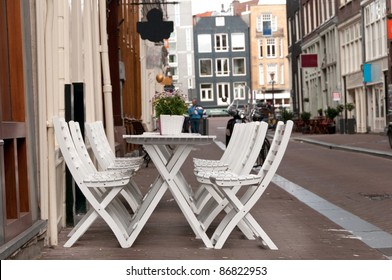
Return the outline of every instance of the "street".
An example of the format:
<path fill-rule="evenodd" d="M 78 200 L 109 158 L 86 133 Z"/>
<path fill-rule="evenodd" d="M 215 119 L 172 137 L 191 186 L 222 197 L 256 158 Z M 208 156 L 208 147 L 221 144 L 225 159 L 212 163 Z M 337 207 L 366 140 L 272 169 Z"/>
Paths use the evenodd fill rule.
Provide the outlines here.
<path fill-rule="evenodd" d="M 353 219 L 356 215 L 362 223 L 367 222 L 392 235 L 392 196 L 391 185 L 392 163 L 390 159 L 346 151 L 333 149 L 292 140 L 289 145 L 283 160 L 278 170 L 277 174 L 281 176 L 286 180 L 322 198 L 335 206 L 334 211 L 346 211 L 352 214 L 346 219 Z M 210 119 L 210 131 L 217 127 L 216 134 L 220 136 L 220 131 L 227 120 L 223 119 Z M 392 244 L 388 238 L 385 244 L 376 244 L 375 246 L 390 248 L 386 250 L 389 255 L 392 251 Z M 343 219 L 341 212 L 335 219 Z M 368 224 L 362 230 L 367 231 Z M 269 132 L 271 138 L 273 132 Z M 358 225 L 350 225 L 354 228 Z M 347 230 L 353 232 L 352 228 Z"/>

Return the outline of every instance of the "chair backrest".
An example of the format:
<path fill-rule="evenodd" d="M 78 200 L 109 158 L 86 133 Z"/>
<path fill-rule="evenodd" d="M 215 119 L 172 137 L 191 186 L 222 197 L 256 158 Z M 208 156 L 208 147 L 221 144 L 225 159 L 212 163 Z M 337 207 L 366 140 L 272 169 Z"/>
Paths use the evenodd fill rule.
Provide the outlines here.
<path fill-rule="evenodd" d="M 131 123 L 133 128 L 133 133 L 137 135 L 140 135 L 147 131 L 146 130 L 141 120 L 137 120 L 135 119 L 134 121 L 133 119 Z"/>
<path fill-rule="evenodd" d="M 258 141 L 262 134 L 257 134 L 263 132 L 258 129 L 263 125 L 259 122 L 251 122 L 244 124 L 245 129 L 241 132 L 240 139 L 235 146 L 232 151 L 233 155 L 230 159 L 229 166 L 229 170 L 237 174 L 244 174 L 244 172 L 250 173 L 250 170 L 243 170 L 251 155 L 255 145 L 258 145 L 257 141 Z M 252 163 L 252 166 L 256 160 L 256 157 Z M 264 135 L 265 137 L 266 129 Z M 259 151 L 261 149 L 261 145 L 260 147 Z"/>
<path fill-rule="evenodd" d="M 264 140 L 267 134 L 268 128 L 268 123 L 263 121 L 259 122 L 255 122 L 259 124 L 257 132 L 251 144 L 245 152 L 247 153 L 242 162 L 242 170 L 241 174 L 249 174 L 253 168 L 258 156 L 259 156 L 263 143 L 264 145 Z"/>
<path fill-rule="evenodd" d="M 233 148 L 235 148 L 239 141 L 240 142 L 241 141 L 241 137 L 242 133 L 246 126 L 245 127 L 245 123 L 236 123 L 233 128 L 232 134 L 229 142 L 220 160 L 221 162 L 225 163 L 229 163 L 231 159 L 234 155 L 233 152 Z"/>
<path fill-rule="evenodd" d="M 270 183 L 278 168 L 281 162 L 287 148 L 288 142 L 289 142 L 293 127 L 293 121 L 289 120 L 284 124 L 283 122 L 279 121 L 276 127 L 275 133 L 269 151 L 265 160 L 258 174 L 260 178 L 259 184 L 248 187 L 246 193 L 242 196 L 241 200 L 242 202 L 249 201 L 252 206 L 260 198 Z"/>
<path fill-rule="evenodd" d="M 72 138 L 76 149 L 81 159 L 84 163 L 86 166 L 90 168 L 91 172 L 96 172 L 97 170 L 93 162 L 92 161 L 85 144 L 81 131 L 80 126 L 78 122 L 70 121 L 68 123 Z"/>
<path fill-rule="evenodd" d="M 258 174 L 263 178 L 263 184 L 269 184 L 278 168 L 286 150 L 292 132 L 293 126 L 293 121 L 289 120 L 285 124 L 281 121 L 277 124 L 275 132 L 269 151 L 265 160 Z"/>
<path fill-rule="evenodd" d="M 67 124 L 64 119 L 56 116 L 52 118 L 53 120 L 56 138 L 60 148 L 63 157 L 75 181 L 78 185 L 84 194 L 83 182 L 84 178 L 92 171 L 87 167 L 81 159 L 76 149 L 71 135 Z"/>
<path fill-rule="evenodd" d="M 114 164 L 115 158 L 114 154 L 111 149 L 106 137 L 103 127 L 102 122 L 98 121 L 97 122 L 85 123 L 85 130 L 87 138 L 95 156 L 101 168 L 104 170 L 108 169 L 108 167 Z"/>

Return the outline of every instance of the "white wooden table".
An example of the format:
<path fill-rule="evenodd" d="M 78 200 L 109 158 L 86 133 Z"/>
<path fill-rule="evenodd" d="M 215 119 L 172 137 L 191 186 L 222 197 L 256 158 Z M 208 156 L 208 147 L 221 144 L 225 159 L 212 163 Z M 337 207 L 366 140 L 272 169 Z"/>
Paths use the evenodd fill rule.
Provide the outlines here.
<path fill-rule="evenodd" d="M 179 170 L 189 155 L 194 145 L 212 144 L 216 136 L 206 136 L 198 134 L 184 133 L 176 135 L 162 135 L 150 132 L 139 135 L 123 135 L 124 139 L 129 143 L 143 145 L 146 151 L 155 165 L 159 173 L 158 177 L 145 197 L 139 209 L 135 214 L 134 219 L 138 220 L 137 225 L 140 231 L 165 193 L 167 189 L 169 189 L 196 236 L 202 240 L 207 248 L 214 248 L 213 244 L 206 234 L 192 209 L 192 200 L 193 192 L 185 178 Z"/>

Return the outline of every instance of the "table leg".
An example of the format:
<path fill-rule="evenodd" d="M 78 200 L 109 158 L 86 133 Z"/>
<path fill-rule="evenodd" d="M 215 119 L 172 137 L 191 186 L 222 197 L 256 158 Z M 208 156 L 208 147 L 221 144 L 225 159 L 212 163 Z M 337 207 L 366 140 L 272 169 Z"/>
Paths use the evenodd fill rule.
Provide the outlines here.
<path fill-rule="evenodd" d="M 167 185 L 186 219 L 197 237 L 201 238 L 207 248 L 213 248 L 212 243 L 204 231 L 201 225 L 181 191 L 182 188 L 186 187 L 182 181 L 176 179 L 181 167 L 192 149 L 192 145 L 177 145 L 172 155 L 168 154 L 164 155 L 163 150 L 157 145 L 145 145 L 145 148 L 153 161 L 164 182 L 162 186 Z"/>

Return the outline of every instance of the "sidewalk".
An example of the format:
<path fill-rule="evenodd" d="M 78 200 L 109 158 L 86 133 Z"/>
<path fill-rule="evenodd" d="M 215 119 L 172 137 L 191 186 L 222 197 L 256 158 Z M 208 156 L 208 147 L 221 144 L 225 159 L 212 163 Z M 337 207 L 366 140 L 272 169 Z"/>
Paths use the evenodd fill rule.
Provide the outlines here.
<path fill-rule="evenodd" d="M 128 249 L 122 249 L 108 227 L 102 222 L 95 223 L 72 248 L 63 247 L 71 228 L 63 229 L 59 236 L 59 246 L 52 248 L 44 248 L 43 252 L 39 259 L 54 259 L 58 260 L 73 259 L 96 259 L 177 260 L 224 260 L 229 259 L 248 260 L 287 260 L 296 259 L 311 260 L 316 259 L 333 260 L 377 260 L 388 259 L 380 251 L 371 248 L 359 240 L 350 237 L 350 233 L 343 230 L 337 225 L 322 215 L 308 207 L 287 192 L 278 187 L 269 187 L 262 199 L 253 209 L 252 214 L 280 249 L 275 251 L 263 249 L 258 241 L 250 241 L 244 238 L 238 230 L 233 231 L 222 250 L 206 249 L 201 240 L 196 239 L 188 224 L 170 193 L 166 193 L 132 247 Z M 391 150 L 386 136 L 369 134 L 343 135 L 339 134 L 329 135 L 315 135 L 293 134 L 292 139 L 298 141 L 305 141 L 320 145 L 328 145 L 332 148 L 354 148 L 392 157 Z M 196 147 L 192 152 L 182 169 L 184 175 L 192 186 L 198 186 L 193 174 L 192 158 L 197 157 L 209 159 L 220 158 L 223 152 L 216 144 Z M 148 168 L 141 169 L 135 177 L 135 182 L 146 192 L 158 173 L 152 162 Z M 218 118 L 212 118 L 210 122 L 210 134 L 217 135 L 217 140 L 224 143 L 224 127 L 218 123 Z M 214 222 L 212 229 L 217 226 Z"/>
<path fill-rule="evenodd" d="M 291 136 L 293 140 L 302 141 L 310 143 L 329 147 L 332 149 L 343 149 L 355 152 L 367 153 L 392 159 L 392 150 L 389 144 L 388 138 L 386 135 L 376 134 L 307 134 L 295 133 Z"/>

